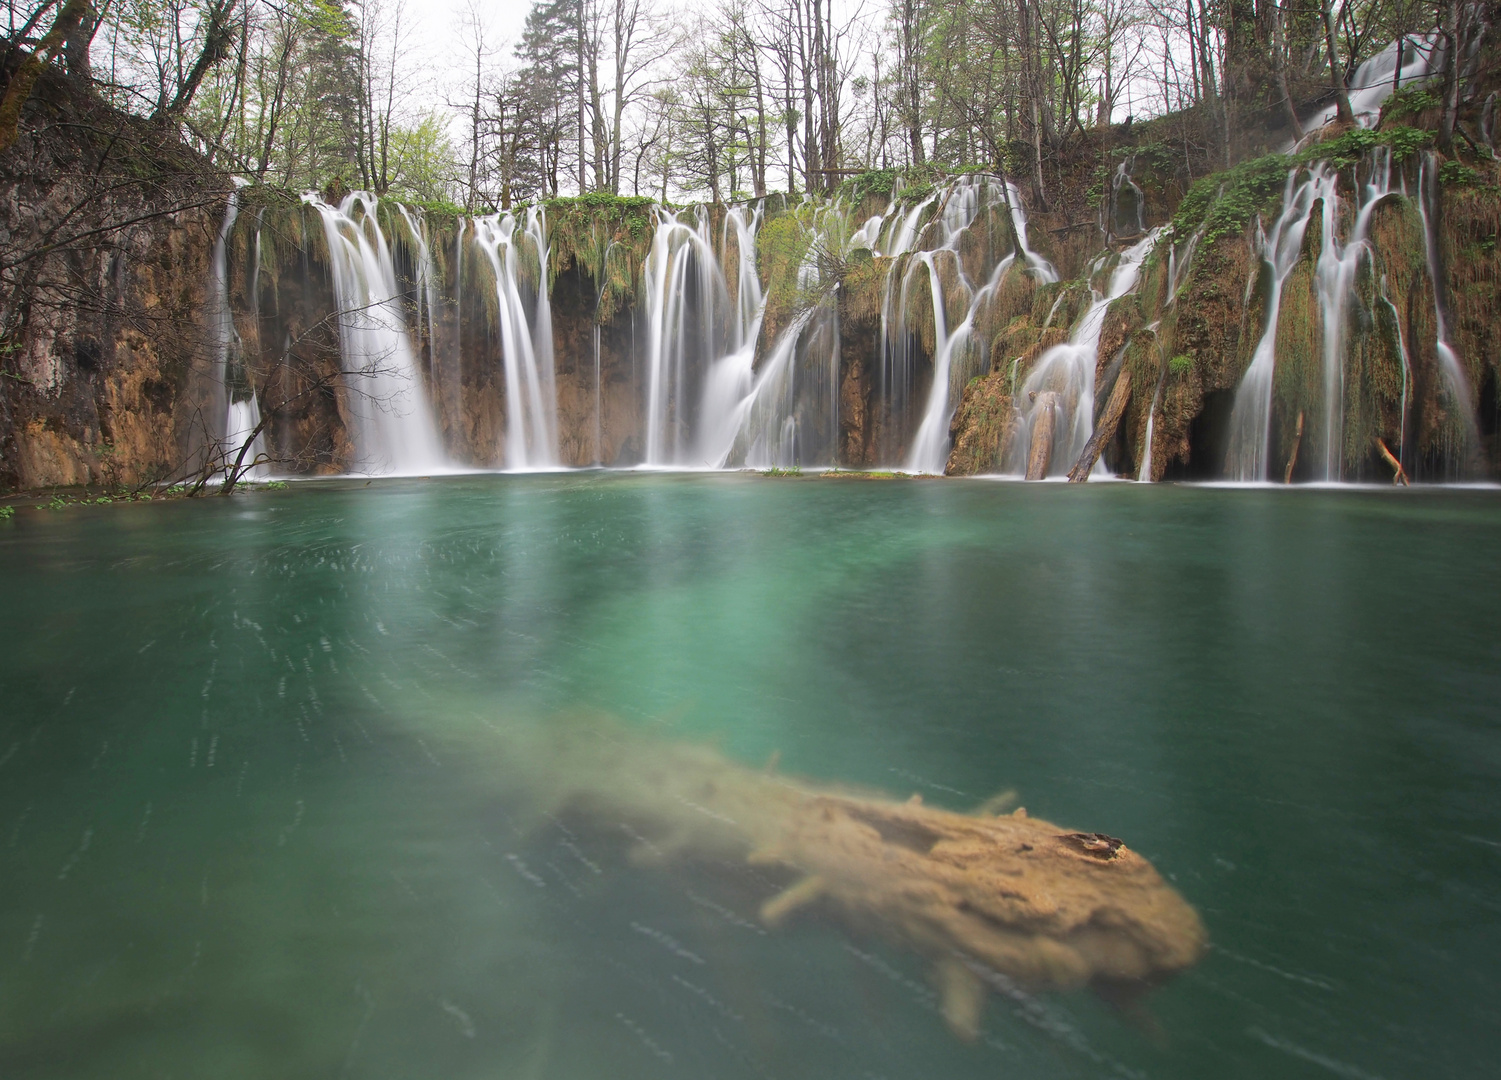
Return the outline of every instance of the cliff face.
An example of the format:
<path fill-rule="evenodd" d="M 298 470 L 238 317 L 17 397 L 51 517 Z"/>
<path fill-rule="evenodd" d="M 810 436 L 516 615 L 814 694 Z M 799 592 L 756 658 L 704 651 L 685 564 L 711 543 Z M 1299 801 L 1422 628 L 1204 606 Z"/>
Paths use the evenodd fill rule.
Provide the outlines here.
<path fill-rule="evenodd" d="M 1111 304 L 1101 335 L 1095 375 L 1097 422 L 1119 374 L 1130 377 L 1123 415 L 1102 456 L 1111 473 L 1160 479 L 1216 479 L 1227 475 L 1235 397 L 1268 324 L 1274 281 L 1256 234 L 1277 219 L 1288 172 L 1306 178 L 1313 167 L 1339 171 L 1335 207 L 1314 200 L 1294 263 L 1281 288 L 1275 330 L 1267 479 L 1391 481 L 1390 454 L 1417 480 L 1476 479 L 1501 475 L 1496 432 L 1501 344 L 1481 329 L 1501 315 L 1501 260 L 1495 248 L 1501 193 L 1495 183 L 1421 149 L 1425 133 L 1401 128 L 1382 133 L 1352 132 L 1294 158 L 1274 156 L 1207 179 L 1204 204 L 1153 197 L 1170 185 L 1146 175 L 1125 210 L 1109 197 L 1100 217 L 1126 236 L 1106 241 L 1108 250 L 1125 248 L 1146 228 L 1165 227 L 1134 292 Z M 966 387 L 952 424 L 951 475 L 999 470 L 1021 406 L 1011 395 L 1049 346 L 1062 343 L 1071 320 L 1056 311 L 1044 330 L 1036 310 L 993 349 L 990 372 Z M 1341 279 L 1332 267 L 1358 228 L 1365 253 Z M 1338 319 L 1339 345 L 1333 348 L 1326 319 Z M 1059 287 L 1085 298 L 1081 281 Z M 1457 361 L 1458 376 L 1444 355 L 1446 344 Z M 1339 242 L 1326 245 L 1326 222 Z M 1139 214 L 1139 228 L 1121 227 Z"/>
<path fill-rule="evenodd" d="M 229 189 L 194 157 L 147 124 L 106 109 L 58 77 L 48 77 L 34 93 L 18 143 L 0 157 L 0 440 L 0 486 L 14 488 L 87 483 L 133 485 L 164 476 L 190 462 L 203 443 L 202 419 L 218 411 L 221 382 L 212 370 L 211 259 Z"/>
<path fill-rule="evenodd" d="M 780 455 L 857 468 L 906 466 L 939 377 L 952 407 L 947 474 L 1010 471 L 1028 454 L 1020 421 L 1038 395 L 1023 386 L 1050 350 L 1071 340 L 1126 249 L 1161 227 L 1133 288 L 1104 310 L 1094 357 L 1094 417 L 1108 471 L 1158 480 L 1225 476 L 1235 399 L 1268 322 L 1274 284 L 1257 235 L 1279 215 L 1288 170 L 1326 168 L 1339 173 L 1332 234 L 1350 237 L 1376 162 L 1389 151 L 1394 180 L 1359 222 L 1370 257 L 1353 262 L 1342 307 L 1330 307 L 1324 205 L 1315 203 L 1278 299 L 1267 477 L 1318 478 L 1389 480 L 1392 454 L 1418 479 L 1501 475 L 1501 348 L 1492 329 L 1501 317 L 1501 193 L 1491 172 L 1440 162 L 1412 129 L 1343 133 L 1297 158 L 1264 157 L 1198 181 L 1147 125 L 1137 125 L 1136 143 L 1099 154 L 1106 161 L 1029 220 L 1022 238 L 1004 201 L 987 203 L 955 234 L 946 208 L 963 186 L 911 187 L 893 204 L 875 189 L 838 208 L 767 200 L 753 252 L 738 251 L 750 211 L 705 210 L 695 258 L 674 286 L 687 296 L 679 336 L 710 359 L 725 353 L 724 309 L 758 286 L 767 306 L 745 379 L 766 380 L 774 422 L 752 414 L 729 460 L 761 464 Z M 358 469 L 359 386 L 342 342 L 357 318 L 341 311 L 326 223 L 319 210 L 288 194 L 250 187 L 235 195 L 233 228 L 225 228 L 232 186 L 147 123 L 111 112 L 54 78 L 35 96 L 21 142 L 0 160 L 0 333 L 0 486 L 133 485 L 190 475 L 224 442 L 232 403 L 255 403 L 267 424 L 261 443 L 279 471 L 313 474 Z M 371 217 L 343 221 L 384 244 L 422 398 L 449 458 L 476 467 L 507 467 L 507 433 L 527 406 L 502 344 L 507 331 L 550 349 L 558 465 L 633 465 L 645 459 L 649 410 L 699 462 L 695 415 L 711 378 L 702 361 L 665 359 L 644 283 L 664 234 L 648 201 L 590 196 L 546 204 L 546 259 L 517 240 L 514 266 L 481 243 L 474 221 L 380 204 Z M 855 228 L 877 214 L 890 224 L 914 211 L 912 240 L 892 256 Z M 1343 319 L 1337 428 L 1329 425 L 1328 311 Z M 512 326 L 519 309 L 536 325 Z"/>

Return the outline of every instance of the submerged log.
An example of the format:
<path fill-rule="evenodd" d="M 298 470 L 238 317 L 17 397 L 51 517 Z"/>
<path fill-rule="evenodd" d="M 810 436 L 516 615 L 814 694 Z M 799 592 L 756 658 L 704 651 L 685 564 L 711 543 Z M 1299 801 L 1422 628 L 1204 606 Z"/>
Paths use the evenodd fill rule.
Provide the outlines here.
<path fill-rule="evenodd" d="M 1048 391 L 1039 394 L 1035 402 L 1034 419 L 1031 436 L 1025 480 L 1040 480 L 1045 478 L 1050 464 L 1060 398 L 1056 392 Z"/>
<path fill-rule="evenodd" d="M 1394 473 L 1393 480 L 1393 485 L 1408 486 L 1409 479 L 1399 459 L 1393 455 L 1382 439 L 1378 438 L 1376 442 L 1380 453 L 1385 462 L 1392 468 Z"/>
<path fill-rule="evenodd" d="M 711 749 L 632 736 L 612 727 L 575 728 L 571 735 L 553 726 L 551 760 L 543 753 L 528 778 L 541 785 L 543 814 L 590 818 L 604 831 L 632 836 L 653 861 L 697 856 L 710 866 L 743 859 L 788 883 L 759 904 L 761 920 L 772 928 L 801 913 L 824 915 L 858 932 L 875 934 L 918 953 L 932 963 L 945 1019 L 955 1034 L 970 1040 L 978 1034 L 986 985 L 1094 989 L 1114 1001 L 1128 1001 L 1197 962 L 1207 945 L 1200 917 L 1143 857 L 1112 836 L 1067 830 L 1018 810 L 1002 816 L 961 813 L 871 793 L 797 781 L 733 763 Z"/>
<path fill-rule="evenodd" d="M 1131 376 L 1129 370 L 1122 369 L 1118 376 L 1099 422 L 1079 458 L 1069 473 L 1069 483 L 1086 482 L 1105 445 L 1113 440 L 1130 397 L 1131 387 Z"/>

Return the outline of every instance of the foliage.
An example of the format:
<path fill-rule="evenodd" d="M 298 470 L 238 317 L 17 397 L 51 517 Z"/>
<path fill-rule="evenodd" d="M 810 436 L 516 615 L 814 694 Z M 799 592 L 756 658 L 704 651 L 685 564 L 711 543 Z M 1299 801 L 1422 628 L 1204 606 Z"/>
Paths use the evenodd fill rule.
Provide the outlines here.
<path fill-rule="evenodd" d="M 0 521 L 7 520 L 13 517 L 15 513 L 15 510 L 13 506 L 0 506 Z"/>
<path fill-rule="evenodd" d="M 1172 223 L 1175 236 L 1188 236 L 1201 227 L 1205 230 L 1203 242 L 1206 246 L 1225 236 L 1241 232 L 1256 216 L 1270 210 L 1285 187 L 1290 171 L 1324 161 L 1337 168 L 1347 168 L 1364 159 L 1377 146 L 1389 147 L 1394 162 L 1404 161 L 1432 143 L 1432 133 L 1403 126 L 1395 126 L 1379 131 L 1357 127 L 1327 142 L 1315 144 L 1294 155 L 1275 153 L 1239 163 L 1231 169 L 1196 180 L 1180 204 Z"/>
<path fill-rule="evenodd" d="M 774 467 L 761 471 L 761 475 L 772 477 L 796 477 L 801 476 L 803 470 L 798 466 L 793 466 L 788 468 Z"/>
<path fill-rule="evenodd" d="M 838 188 L 838 195 L 846 200 L 851 207 L 857 208 L 871 197 L 890 198 L 900 174 L 895 167 L 869 170 L 846 179 Z"/>
<path fill-rule="evenodd" d="M 1446 161 L 1440 166 L 1438 178 L 1442 185 L 1455 187 L 1470 187 L 1482 185 L 1483 181 L 1481 174 L 1476 170 L 1465 165 L 1459 161 Z"/>
<path fill-rule="evenodd" d="M 1169 369 L 1173 375 L 1183 376 L 1192 371 L 1194 364 L 1193 357 L 1186 354 L 1178 354 L 1169 359 Z"/>

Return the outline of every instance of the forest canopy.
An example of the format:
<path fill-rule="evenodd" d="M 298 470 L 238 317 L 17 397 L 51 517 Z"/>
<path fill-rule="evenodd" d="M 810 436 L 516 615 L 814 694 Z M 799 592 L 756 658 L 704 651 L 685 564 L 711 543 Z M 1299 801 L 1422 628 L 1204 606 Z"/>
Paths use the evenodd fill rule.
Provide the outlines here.
<path fill-rule="evenodd" d="M 1194 114 L 1183 148 L 1226 166 L 1273 127 L 1302 134 L 1299 116 L 1314 102 L 1331 102 L 1347 118 L 1350 73 L 1393 42 L 1468 57 L 1485 47 L 1492 5 L 1443 0 L 720 0 L 707 6 L 663 0 L 537 0 L 517 40 L 502 40 L 477 0 L 456 20 L 442 65 L 412 63 L 414 31 L 426 14 L 413 0 L 12 0 L 6 5 L 0 145 L 13 140 L 21 106 L 41 70 L 51 63 L 92 84 L 113 105 L 177 128 L 182 139 L 226 173 L 293 189 L 358 188 L 472 211 L 567 194 L 601 193 L 721 201 L 787 191 L 829 191 L 849 176 L 881 169 L 990 169 L 1028 180 L 1035 200 L 1048 202 L 1048 163 L 1069 141 L 1097 128 L 1165 114 Z M 1434 91 L 1441 104 L 1459 100 L 1458 76 L 1449 74 Z M 1454 137 L 1448 108 L 1441 143 Z"/>

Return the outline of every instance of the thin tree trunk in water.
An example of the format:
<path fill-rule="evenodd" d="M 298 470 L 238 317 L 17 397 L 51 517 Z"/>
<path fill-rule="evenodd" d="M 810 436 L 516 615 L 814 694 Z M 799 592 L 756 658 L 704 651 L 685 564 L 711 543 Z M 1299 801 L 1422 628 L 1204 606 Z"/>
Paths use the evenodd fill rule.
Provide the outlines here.
<path fill-rule="evenodd" d="M 1119 373 L 1098 425 L 1088 441 L 1080 457 L 1071 470 L 1068 478 L 1071 483 L 1086 482 L 1105 445 L 1109 444 L 1114 438 L 1131 393 L 1131 375 L 1129 370 L 1123 367 Z"/>
<path fill-rule="evenodd" d="M 1384 461 L 1392 468 L 1394 473 L 1393 480 L 1393 485 L 1409 486 L 1408 477 L 1400 462 L 1391 452 L 1383 440 L 1377 438 L 1377 447 Z"/>
<path fill-rule="evenodd" d="M 1025 480 L 1040 480 L 1045 478 L 1050 464 L 1060 396 L 1051 390 L 1038 394 L 1034 412 L 1036 417 L 1031 435 Z"/>
<path fill-rule="evenodd" d="M 1284 476 L 1284 484 L 1290 484 L 1298 458 L 1303 435 L 1305 418 L 1301 410 L 1296 419 L 1294 440 L 1288 461 L 1286 465 Z"/>

